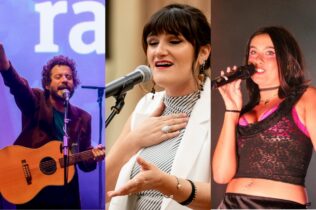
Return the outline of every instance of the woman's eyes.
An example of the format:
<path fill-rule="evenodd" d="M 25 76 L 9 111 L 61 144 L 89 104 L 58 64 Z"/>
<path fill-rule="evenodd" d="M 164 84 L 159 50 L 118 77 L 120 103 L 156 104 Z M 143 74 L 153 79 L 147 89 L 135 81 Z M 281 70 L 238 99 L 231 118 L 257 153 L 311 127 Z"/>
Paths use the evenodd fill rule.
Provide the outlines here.
<path fill-rule="evenodd" d="M 256 53 L 256 51 L 250 51 L 249 54 L 251 55 L 255 55 Z"/>
<path fill-rule="evenodd" d="M 148 41 L 148 43 L 147 41 L 148 45 L 153 46 L 158 44 L 160 42 L 156 41 Z"/>
<path fill-rule="evenodd" d="M 178 44 L 182 42 L 182 40 L 178 39 L 170 39 L 172 40 L 168 40 L 167 42 L 173 45 L 174 45 Z M 160 41 L 158 40 L 151 40 L 147 41 L 147 44 L 151 46 L 153 46 L 158 45 Z"/>
<path fill-rule="evenodd" d="M 271 50 L 267 50 L 269 51 L 264 52 L 264 55 L 271 56 L 275 55 L 275 51 Z M 253 55 L 251 56 L 258 54 L 256 53 L 258 52 L 253 50 L 249 52 L 249 55 Z"/>
<path fill-rule="evenodd" d="M 176 39 L 178 40 L 171 40 L 170 43 L 173 44 L 178 44 L 182 42 L 183 41 Z"/>
<path fill-rule="evenodd" d="M 266 55 L 275 55 L 275 52 L 273 51 L 268 51 L 267 50 Z"/>

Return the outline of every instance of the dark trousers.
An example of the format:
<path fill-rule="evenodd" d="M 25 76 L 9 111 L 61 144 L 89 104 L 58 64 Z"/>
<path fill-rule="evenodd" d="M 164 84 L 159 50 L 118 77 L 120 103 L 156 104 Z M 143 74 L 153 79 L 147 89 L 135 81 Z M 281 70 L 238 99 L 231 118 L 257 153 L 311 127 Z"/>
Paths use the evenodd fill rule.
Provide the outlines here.
<path fill-rule="evenodd" d="M 250 195 L 234 193 L 226 193 L 224 198 L 220 205 L 219 205 L 218 209 L 307 209 L 306 205 L 301 204 L 293 201 L 281 199 Z"/>

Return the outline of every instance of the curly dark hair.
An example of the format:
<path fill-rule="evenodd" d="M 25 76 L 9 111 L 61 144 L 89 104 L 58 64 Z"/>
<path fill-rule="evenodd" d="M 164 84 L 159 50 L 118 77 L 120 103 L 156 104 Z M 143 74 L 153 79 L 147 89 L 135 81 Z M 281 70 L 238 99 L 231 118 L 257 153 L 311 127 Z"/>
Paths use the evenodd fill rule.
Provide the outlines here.
<path fill-rule="evenodd" d="M 76 64 L 73 60 L 66 56 L 60 55 L 56 56 L 55 55 L 52 59 L 48 61 L 46 65 L 43 66 L 42 73 L 42 86 L 46 93 L 47 94 L 48 94 L 46 89 L 45 87 L 51 83 L 51 71 L 54 66 L 59 65 L 63 65 L 67 66 L 71 69 L 73 78 L 74 90 L 80 83 L 80 82 L 77 75 Z"/>
<path fill-rule="evenodd" d="M 146 53 L 148 45 L 147 41 L 147 37 L 151 35 L 156 35 L 161 34 L 165 32 L 171 34 L 178 35 L 182 35 L 194 46 L 195 54 L 195 58 L 196 60 L 201 47 L 206 45 L 211 44 L 211 29 L 209 24 L 204 14 L 198 9 L 188 5 L 175 3 L 177 4 L 171 4 L 166 6 L 153 15 L 147 24 L 144 26 L 142 38 L 142 43 L 144 52 Z M 204 67 L 207 69 L 210 67 L 210 55 L 207 59 Z"/>
<path fill-rule="evenodd" d="M 246 49 L 245 61 L 246 65 L 248 62 L 250 45 L 251 41 L 255 36 L 263 34 L 268 34 L 272 40 L 276 53 L 276 58 L 278 66 L 279 71 L 280 85 L 278 94 L 280 98 L 284 98 L 290 95 L 299 93 L 305 90 L 307 86 L 308 82 L 305 78 L 304 73 L 304 67 L 303 56 L 300 48 L 297 42 L 293 36 L 289 31 L 282 27 L 278 26 L 271 26 L 265 27 L 259 29 L 251 35 L 248 41 Z M 243 108 L 243 113 L 248 111 L 258 104 L 260 99 L 259 88 L 257 84 L 253 82 L 251 78 L 246 80 L 246 84 L 249 96 L 249 103 Z"/>

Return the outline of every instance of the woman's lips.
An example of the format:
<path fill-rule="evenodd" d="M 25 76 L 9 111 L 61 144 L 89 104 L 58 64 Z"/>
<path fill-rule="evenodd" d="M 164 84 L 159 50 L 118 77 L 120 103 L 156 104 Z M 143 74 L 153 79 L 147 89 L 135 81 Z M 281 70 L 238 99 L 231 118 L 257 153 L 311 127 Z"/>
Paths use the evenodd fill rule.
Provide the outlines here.
<path fill-rule="evenodd" d="M 155 67 L 160 70 L 164 70 L 167 69 L 173 65 L 173 63 L 164 61 L 162 62 L 157 62 L 155 63 Z"/>

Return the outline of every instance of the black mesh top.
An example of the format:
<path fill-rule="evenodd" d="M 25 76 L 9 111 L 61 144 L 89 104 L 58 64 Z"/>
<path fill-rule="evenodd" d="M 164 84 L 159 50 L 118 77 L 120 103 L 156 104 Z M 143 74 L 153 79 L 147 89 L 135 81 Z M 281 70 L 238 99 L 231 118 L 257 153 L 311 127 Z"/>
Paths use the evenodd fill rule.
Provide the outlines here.
<path fill-rule="evenodd" d="M 238 169 L 235 178 L 261 178 L 284 182 L 304 186 L 308 166 L 312 156 L 313 146 L 310 138 L 303 133 L 296 125 L 292 116 L 291 111 L 295 103 L 297 102 L 301 95 L 296 95 L 294 96 L 289 96 L 280 104 L 278 109 L 264 120 L 245 126 L 238 126 L 237 130 L 238 158 Z"/>

